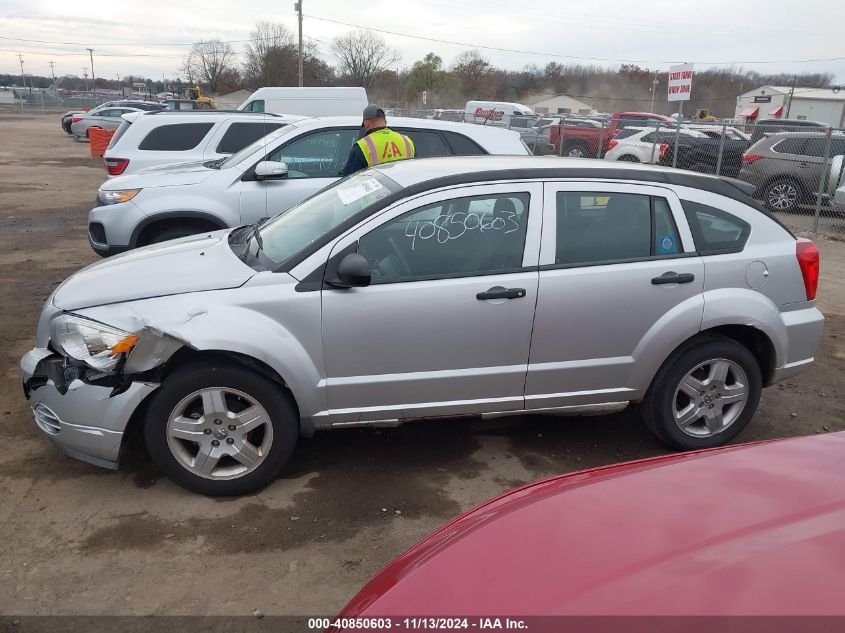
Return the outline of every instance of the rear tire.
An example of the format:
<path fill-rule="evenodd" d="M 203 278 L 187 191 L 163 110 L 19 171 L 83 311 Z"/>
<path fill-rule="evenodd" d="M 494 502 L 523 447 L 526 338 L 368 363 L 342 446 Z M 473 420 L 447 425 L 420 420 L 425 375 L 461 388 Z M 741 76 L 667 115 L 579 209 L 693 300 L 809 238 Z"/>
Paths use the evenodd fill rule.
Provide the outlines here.
<path fill-rule="evenodd" d="M 762 377 L 758 362 L 748 349 L 732 339 L 715 335 L 699 335 L 681 346 L 666 360 L 655 377 L 647 395 L 639 409 L 647 426 L 665 443 L 678 450 L 697 450 L 723 445 L 738 435 L 750 422 L 758 405 L 762 387 Z"/>
<path fill-rule="evenodd" d="M 573 158 L 586 158 L 589 154 L 589 148 L 582 142 L 570 142 L 564 146 L 564 155 Z"/>
<path fill-rule="evenodd" d="M 792 212 L 797 209 L 799 204 L 805 196 L 801 187 L 797 182 L 789 178 L 777 178 L 768 184 L 763 191 L 763 201 L 764 205 L 769 211 L 776 212 Z"/>
<path fill-rule="evenodd" d="M 147 448 L 154 461 L 170 479 L 193 492 L 213 496 L 242 495 L 267 485 L 289 461 L 294 451 L 299 436 L 299 418 L 297 408 L 283 386 L 235 363 L 229 364 L 203 362 L 188 365 L 169 375 L 154 395 L 146 414 L 144 432 Z"/>
<path fill-rule="evenodd" d="M 641 161 L 635 156 L 626 154 L 619 157 L 617 160 L 623 162 L 640 163 Z"/>

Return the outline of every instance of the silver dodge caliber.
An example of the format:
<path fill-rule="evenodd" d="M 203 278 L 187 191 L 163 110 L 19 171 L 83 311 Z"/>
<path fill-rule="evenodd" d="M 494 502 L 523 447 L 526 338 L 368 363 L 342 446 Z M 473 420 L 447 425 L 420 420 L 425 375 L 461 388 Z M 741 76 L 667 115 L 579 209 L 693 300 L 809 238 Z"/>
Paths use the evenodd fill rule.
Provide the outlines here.
<path fill-rule="evenodd" d="M 330 428 L 394 424 L 418 418 L 616 410 L 636 404 L 646 424 L 663 441 L 680 450 L 714 447 L 732 439 L 751 421 L 763 387 L 798 373 L 812 362 L 822 334 L 823 316 L 814 305 L 820 260 L 814 243 L 797 238 L 749 198 L 744 182 L 654 167 L 531 157 L 473 157 L 404 161 L 361 172 L 338 182 L 262 224 L 174 240 L 110 258 L 71 275 L 48 299 L 38 324 L 36 346 L 21 361 L 23 384 L 38 426 L 65 454 L 115 469 L 129 428 L 140 427 L 152 457 L 169 477 L 190 490 L 209 495 L 241 494 L 269 483 L 292 456 L 299 436 Z"/>

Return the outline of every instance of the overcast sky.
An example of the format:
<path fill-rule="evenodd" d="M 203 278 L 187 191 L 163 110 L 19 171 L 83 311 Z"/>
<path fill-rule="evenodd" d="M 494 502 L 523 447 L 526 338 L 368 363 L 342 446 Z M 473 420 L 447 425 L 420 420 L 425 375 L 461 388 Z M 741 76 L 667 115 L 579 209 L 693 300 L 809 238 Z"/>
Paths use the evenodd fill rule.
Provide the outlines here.
<path fill-rule="evenodd" d="M 323 58 L 333 64 L 329 43 L 333 37 L 352 29 L 338 22 L 405 34 L 382 34 L 401 54 L 401 65 L 409 65 L 433 50 L 449 64 L 460 51 L 475 46 L 497 66 L 515 69 L 534 63 L 542 67 L 550 61 L 617 65 L 626 59 L 655 70 L 666 70 L 671 62 L 694 61 L 698 68 L 732 64 L 765 72 L 830 72 L 845 86 L 845 3 L 841 0 L 805 0 L 800 3 L 777 0 L 695 0 L 636 2 L 628 0 L 594 0 L 590 2 L 541 3 L 551 8 L 538 8 L 506 0 L 367 0 L 304 0 L 304 33 L 317 45 Z M 25 73 L 49 76 L 51 59 L 57 75 L 81 74 L 90 64 L 85 47 L 93 47 L 96 75 L 111 78 L 133 74 L 155 78 L 179 76 L 180 59 L 194 41 L 213 38 L 228 39 L 240 54 L 256 21 L 281 22 L 296 32 L 295 0 L 118 0 L 111 2 L 56 0 L 0 0 L 0 72 L 19 73 L 18 51 L 23 55 Z M 457 42 L 453 44 L 411 38 L 406 35 Z M 507 51 L 485 49 L 481 46 L 511 50 Z M 794 60 L 826 60 L 799 63 Z"/>

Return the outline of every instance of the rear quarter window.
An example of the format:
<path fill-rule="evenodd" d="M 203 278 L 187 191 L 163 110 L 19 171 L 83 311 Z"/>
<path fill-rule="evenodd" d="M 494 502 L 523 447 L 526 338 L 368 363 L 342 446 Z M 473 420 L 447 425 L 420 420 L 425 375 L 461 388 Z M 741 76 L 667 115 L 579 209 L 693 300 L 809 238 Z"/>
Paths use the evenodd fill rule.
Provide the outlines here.
<path fill-rule="evenodd" d="M 118 128 L 112 137 L 108 145 L 108 149 L 115 147 L 118 142 L 132 124 L 131 122 L 124 120 Z"/>
<path fill-rule="evenodd" d="M 150 131 L 139 145 L 138 149 L 150 151 L 184 151 L 196 148 L 211 129 L 215 123 L 183 123 L 179 124 L 163 125 Z"/>
<path fill-rule="evenodd" d="M 682 206 L 696 245 L 696 249 L 700 255 L 709 255 L 742 252 L 750 234 L 750 224 L 731 214 L 711 206 L 687 200 L 682 200 Z"/>
<path fill-rule="evenodd" d="M 773 145 L 772 149 L 775 153 L 784 154 L 803 155 L 807 139 L 803 138 L 788 138 L 778 142 Z"/>
<path fill-rule="evenodd" d="M 397 129 L 397 131 L 408 136 L 414 144 L 415 152 L 415 156 L 418 158 L 447 156 L 449 153 L 443 140 L 438 132 L 414 129 Z"/>
<path fill-rule="evenodd" d="M 461 134 L 453 132 L 442 132 L 454 155 L 462 156 L 477 155 L 483 155 L 488 153 L 475 142 L 467 137 Z"/>

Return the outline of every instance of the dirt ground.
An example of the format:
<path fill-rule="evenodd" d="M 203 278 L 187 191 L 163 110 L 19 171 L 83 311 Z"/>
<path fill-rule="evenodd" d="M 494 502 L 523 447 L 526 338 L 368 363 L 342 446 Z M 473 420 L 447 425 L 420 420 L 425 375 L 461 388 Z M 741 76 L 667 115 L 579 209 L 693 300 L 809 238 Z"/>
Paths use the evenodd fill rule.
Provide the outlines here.
<path fill-rule="evenodd" d="M 554 474 L 667 452 L 630 412 L 595 418 L 524 417 L 491 421 L 431 421 L 388 430 L 346 430 L 323 433 L 301 442 L 292 464 L 277 481 L 259 493 L 239 499 L 210 499 L 186 492 L 166 480 L 138 446 L 116 473 L 63 457 L 37 429 L 20 388 L 17 365 L 20 356 L 32 346 L 37 317 L 46 297 L 68 274 L 97 259 L 86 242 L 86 217 L 105 172 L 99 159 L 89 158 L 87 145 L 75 143 L 60 129 L 58 117 L 0 115 L 0 430 L 0 440 L 8 449 L 0 453 L 0 527 L 0 614 L 178 614 L 249 615 L 253 608 L 268 614 L 333 614 L 375 573 L 393 557 L 453 516 L 506 489 Z M 817 364 L 801 376 L 766 390 L 754 421 L 738 440 L 745 441 L 845 430 L 845 275 L 845 243 L 821 239 L 822 269 L 819 303 L 828 320 Z"/>

